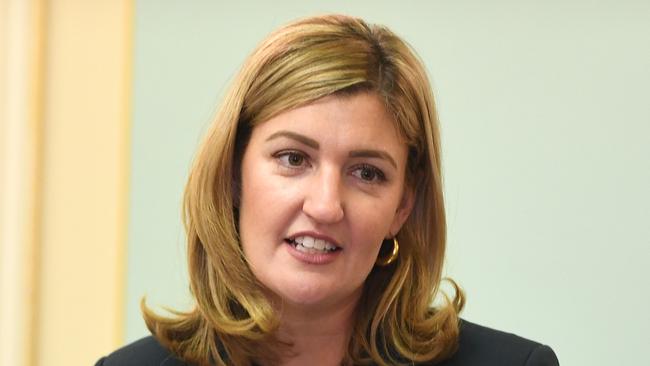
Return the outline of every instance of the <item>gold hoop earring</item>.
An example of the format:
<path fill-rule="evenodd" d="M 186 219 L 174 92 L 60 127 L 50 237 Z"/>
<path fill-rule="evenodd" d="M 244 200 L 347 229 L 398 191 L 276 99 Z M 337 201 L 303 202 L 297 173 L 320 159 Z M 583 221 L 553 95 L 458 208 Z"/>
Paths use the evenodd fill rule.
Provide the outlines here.
<path fill-rule="evenodd" d="M 378 258 L 376 261 L 376 265 L 381 266 L 387 266 L 396 260 L 398 256 L 399 250 L 399 245 L 398 241 L 395 236 L 392 240 L 393 240 L 393 248 L 392 252 L 388 257 L 384 258 Z"/>

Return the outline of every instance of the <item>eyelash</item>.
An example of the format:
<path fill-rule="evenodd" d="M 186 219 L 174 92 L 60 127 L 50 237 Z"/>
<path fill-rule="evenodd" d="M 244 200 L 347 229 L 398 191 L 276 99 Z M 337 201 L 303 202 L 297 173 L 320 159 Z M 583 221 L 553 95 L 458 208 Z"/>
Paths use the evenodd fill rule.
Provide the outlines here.
<path fill-rule="evenodd" d="M 294 150 L 284 150 L 286 151 L 281 151 L 273 155 L 273 156 L 281 167 L 285 169 L 296 170 L 303 168 L 303 164 L 307 163 L 308 155 L 302 152 Z M 352 174 L 366 184 L 380 184 L 386 182 L 387 179 L 383 171 L 378 168 L 368 164 L 359 164 L 361 165 L 356 165 L 352 171 L 355 172 L 359 171 L 359 174 Z M 363 170 L 368 170 L 373 173 L 373 178 L 369 180 L 362 178 L 360 172 Z M 292 165 L 289 160 L 293 157 L 298 157 L 301 158 L 300 165 Z"/>
<path fill-rule="evenodd" d="M 379 169 L 371 165 L 366 164 L 362 164 L 355 167 L 354 171 L 369 170 L 374 176 L 373 180 L 368 180 L 364 179 L 359 176 L 359 177 L 362 181 L 367 182 L 373 184 L 377 184 L 382 183 L 386 181 L 386 177 L 384 173 Z"/>
<path fill-rule="evenodd" d="M 287 151 L 282 151 L 275 154 L 273 156 L 278 162 L 282 167 L 290 169 L 301 169 L 302 165 L 307 159 L 307 155 L 299 151 L 291 150 L 285 150 Z M 301 165 L 299 166 L 290 164 L 289 159 L 293 156 L 300 157 L 301 161 Z"/>

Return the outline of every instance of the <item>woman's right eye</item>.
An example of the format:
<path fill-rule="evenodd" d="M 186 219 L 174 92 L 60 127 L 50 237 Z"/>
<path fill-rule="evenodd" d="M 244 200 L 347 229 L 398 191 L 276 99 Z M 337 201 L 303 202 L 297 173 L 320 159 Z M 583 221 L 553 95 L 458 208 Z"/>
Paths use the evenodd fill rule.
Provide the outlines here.
<path fill-rule="evenodd" d="M 279 161 L 282 166 L 290 168 L 299 168 L 306 164 L 305 163 L 306 158 L 304 154 L 296 151 L 286 151 L 278 153 L 274 157 Z"/>

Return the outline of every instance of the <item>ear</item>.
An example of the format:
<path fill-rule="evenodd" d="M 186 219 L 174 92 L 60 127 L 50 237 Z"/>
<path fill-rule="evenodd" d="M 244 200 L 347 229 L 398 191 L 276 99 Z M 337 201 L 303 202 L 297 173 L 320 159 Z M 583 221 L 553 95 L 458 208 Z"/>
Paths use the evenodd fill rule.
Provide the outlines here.
<path fill-rule="evenodd" d="M 398 233 L 410 214 L 413 208 L 415 199 L 415 194 L 411 188 L 407 187 L 404 191 L 401 201 L 397 209 L 394 217 L 390 227 L 390 232 L 387 234 L 394 236 Z"/>

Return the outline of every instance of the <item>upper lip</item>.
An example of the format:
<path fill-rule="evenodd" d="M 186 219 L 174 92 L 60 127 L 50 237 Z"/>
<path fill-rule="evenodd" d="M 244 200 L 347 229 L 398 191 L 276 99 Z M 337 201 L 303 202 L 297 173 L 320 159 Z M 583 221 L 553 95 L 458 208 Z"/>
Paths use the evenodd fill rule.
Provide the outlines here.
<path fill-rule="evenodd" d="M 312 237 L 316 239 L 319 239 L 324 240 L 338 247 L 342 247 L 340 243 L 336 240 L 329 236 L 324 234 L 312 231 L 303 231 L 292 234 L 288 238 L 288 239 L 293 240 L 298 237 L 303 236 L 307 236 Z"/>

